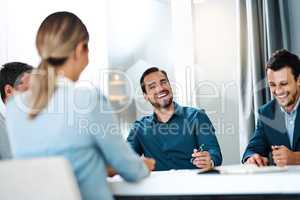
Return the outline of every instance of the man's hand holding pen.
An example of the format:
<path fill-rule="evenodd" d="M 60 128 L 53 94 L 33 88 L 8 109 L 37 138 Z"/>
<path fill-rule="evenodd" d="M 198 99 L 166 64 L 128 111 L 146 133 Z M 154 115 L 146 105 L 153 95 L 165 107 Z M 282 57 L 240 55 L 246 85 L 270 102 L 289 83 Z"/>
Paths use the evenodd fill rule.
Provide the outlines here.
<path fill-rule="evenodd" d="M 278 166 L 283 166 L 295 163 L 294 158 L 294 152 L 291 151 L 286 147 L 282 145 L 278 146 L 279 145 L 273 145 L 272 147 L 271 145 L 272 151 L 272 155 L 274 163 Z"/>
<path fill-rule="evenodd" d="M 213 165 L 213 161 L 212 160 L 209 152 L 204 150 L 204 148 L 202 144 L 199 149 L 200 150 L 195 149 L 193 150 L 191 162 L 198 168 L 205 169 L 210 169 L 214 167 Z"/>

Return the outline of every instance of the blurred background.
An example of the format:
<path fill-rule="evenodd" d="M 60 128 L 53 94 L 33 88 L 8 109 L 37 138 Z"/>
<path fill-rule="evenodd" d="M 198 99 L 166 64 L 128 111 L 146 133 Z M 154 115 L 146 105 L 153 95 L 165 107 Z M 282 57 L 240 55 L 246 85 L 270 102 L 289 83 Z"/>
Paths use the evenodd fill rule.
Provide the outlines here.
<path fill-rule="evenodd" d="M 205 109 L 216 129 L 216 134 L 220 144 L 224 158 L 224 164 L 234 164 L 240 162 L 240 155 L 253 131 L 257 107 L 264 103 L 270 98 L 265 85 L 263 69 L 264 64 L 272 51 L 279 48 L 287 48 L 295 53 L 300 55 L 300 38 L 298 34 L 300 25 L 299 0 L 123 0 L 104 0 L 92 1 L 62 0 L 42 1 L 0 0 L 0 64 L 15 61 L 25 62 L 34 66 L 38 66 L 39 60 L 35 47 L 35 35 L 40 24 L 44 18 L 52 12 L 65 10 L 73 12 L 81 18 L 86 25 L 90 33 L 90 63 L 80 78 L 81 82 L 86 82 L 100 88 L 110 101 L 114 108 L 124 137 L 127 136 L 131 123 L 142 116 L 152 112 L 152 108 L 143 98 L 139 83 L 140 77 L 143 71 L 152 66 L 156 66 L 166 70 L 175 93 L 175 99 L 179 104 Z M 0 104 L 0 112 L 5 113 L 4 105 Z M 258 89 L 258 83 L 264 85 Z"/>

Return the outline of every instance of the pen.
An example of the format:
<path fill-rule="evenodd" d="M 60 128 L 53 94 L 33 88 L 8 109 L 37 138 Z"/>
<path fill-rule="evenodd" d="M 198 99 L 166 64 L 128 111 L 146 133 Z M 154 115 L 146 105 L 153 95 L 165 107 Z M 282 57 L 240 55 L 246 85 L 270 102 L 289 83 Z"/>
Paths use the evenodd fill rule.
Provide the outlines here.
<path fill-rule="evenodd" d="M 197 152 L 203 152 L 205 149 L 204 150 L 205 144 L 201 144 L 198 149 Z M 192 157 L 190 160 L 190 161 L 192 164 L 195 158 Z"/>
<path fill-rule="evenodd" d="M 271 148 L 273 150 L 279 150 L 281 147 L 282 146 L 276 145 L 272 145 Z"/>
<path fill-rule="evenodd" d="M 199 151 L 202 152 L 204 151 L 205 144 L 201 144 L 199 148 Z"/>

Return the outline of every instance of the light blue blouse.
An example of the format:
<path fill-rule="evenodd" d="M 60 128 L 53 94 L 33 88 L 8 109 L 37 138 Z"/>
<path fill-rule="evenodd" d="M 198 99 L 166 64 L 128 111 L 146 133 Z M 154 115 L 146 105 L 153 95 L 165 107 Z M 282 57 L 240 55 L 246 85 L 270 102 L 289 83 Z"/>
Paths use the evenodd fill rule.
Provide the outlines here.
<path fill-rule="evenodd" d="M 12 153 L 14 158 L 25 158 L 51 156 L 62 155 L 70 162 L 78 182 L 82 196 L 84 200 L 107 200 L 114 199 L 106 181 L 106 164 L 110 165 L 126 180 L 132 182 L 137 181 L 147 176 L 149 172 L 145 165 L 126 143 L 120 134 L 118 124 L 112 114 L 112 110 L 104 97 L 100 93 L 98 89 L 87 84 L 83 85 L 76 84 L 64 77 L 59 77 L 57 83 L 57 88 L 54 93 L 47 106 L 37 117 L 32 120 L 28 118 L 28 110 L 26 106 L 26 100 L 29 92 L 18 94 L 9 101 L 7 107 L 7 127 L 11 144 Z"/>

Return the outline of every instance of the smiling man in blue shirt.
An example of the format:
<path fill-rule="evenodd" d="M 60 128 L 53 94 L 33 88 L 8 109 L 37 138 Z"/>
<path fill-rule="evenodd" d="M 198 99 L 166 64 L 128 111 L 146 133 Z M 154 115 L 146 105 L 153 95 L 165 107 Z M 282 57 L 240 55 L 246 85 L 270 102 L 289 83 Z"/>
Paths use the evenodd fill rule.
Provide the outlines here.
<path fill-rule="evenodd" d="M 222 164 L 222 157 L 219 145 L 216 137 L 214 128 L 208 117 L 204 111 L 190 107 L 183 107 L 174 102 L 172 90 L 166 72 L 155 67 L 146 70 L 141 77 L 140 82 L 144 97 L 148 102 L 152 104 L 154 111 L 153 115 L 146 116 L 135 122 L 131 130 L 127 140 L 138 154 L 156 159 L 156 170 L 185 169 L 193 169 L 197 168 L 208 169 Z"/>

